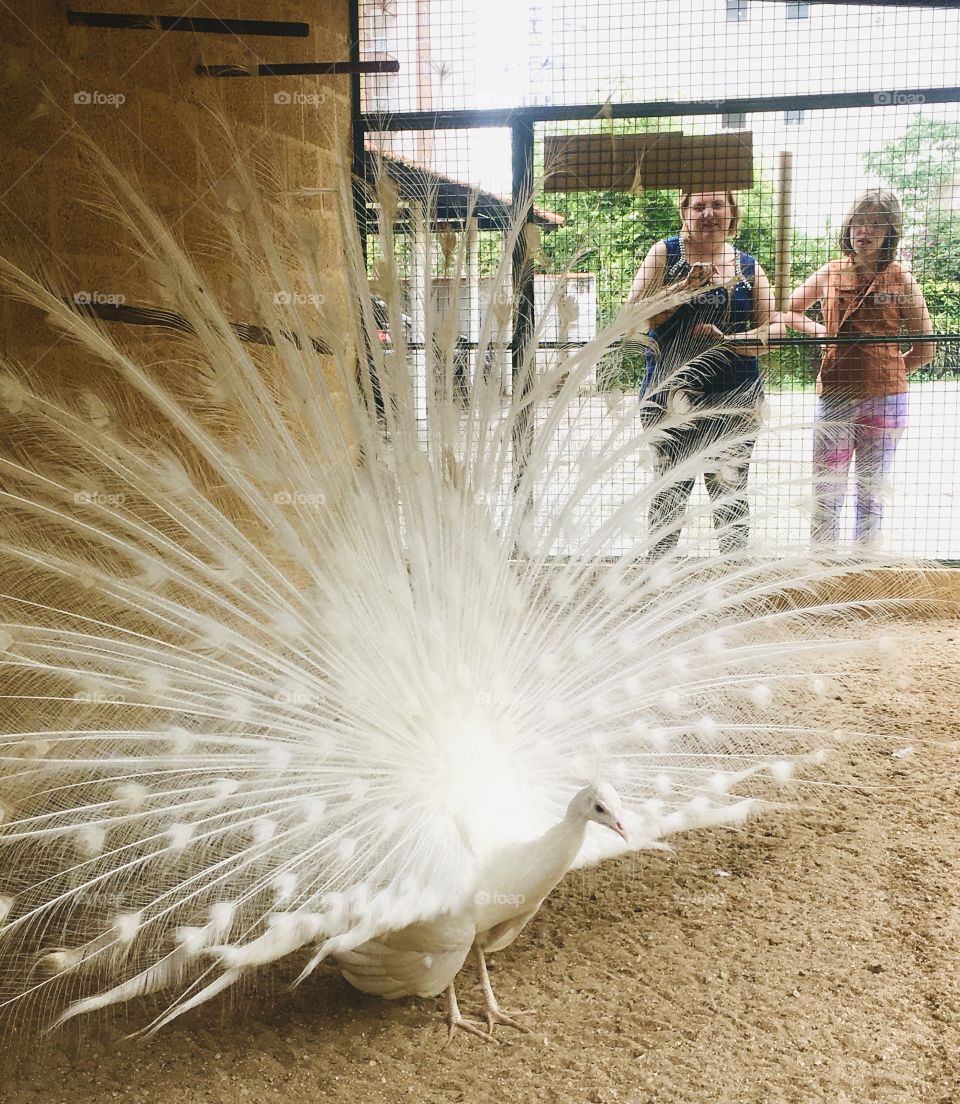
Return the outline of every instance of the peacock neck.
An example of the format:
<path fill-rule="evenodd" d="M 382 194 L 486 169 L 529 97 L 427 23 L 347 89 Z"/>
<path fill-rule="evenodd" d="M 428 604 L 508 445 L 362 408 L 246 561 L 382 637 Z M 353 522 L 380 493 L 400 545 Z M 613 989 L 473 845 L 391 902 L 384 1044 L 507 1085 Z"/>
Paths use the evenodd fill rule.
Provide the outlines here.
<path fill-rule="evenodd" d="M 558 871 L 556 881 L 560 880 L 573 863 L 583 844 L 586 832 L 586 823 L 583 818 L 569 809 L 566 816 L 541 836 L 539 849 L 543 855 L 545 866 L 549 864 L 552 868 Z"/>

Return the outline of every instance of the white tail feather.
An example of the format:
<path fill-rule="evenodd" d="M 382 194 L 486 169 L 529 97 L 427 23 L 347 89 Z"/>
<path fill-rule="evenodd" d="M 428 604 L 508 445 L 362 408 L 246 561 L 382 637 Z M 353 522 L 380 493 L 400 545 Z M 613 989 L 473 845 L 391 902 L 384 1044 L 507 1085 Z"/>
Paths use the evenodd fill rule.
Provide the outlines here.
<path fill-rule="evenodd" d="M 426 300 L 428 380 L 418 379 L 403 330 L 389 181 L 381 192 L 379 290 L 388 301 L 396 352 L 381 349 L 347 195 L 340 206 L 347 287 L 334 297 L 290 201 L 269 208 L 241 172 L 219 231 L 235 270 L 248 273 L 271 354 L 242 341 L 196 265 L 126 180 L 106 169 L 122 216 L 193 335 L 182 335 L 183 377 L 129 353 L 107 325 L 75 312 L 55 290 L 9 261 L 0 261 L 3 281 L 99 362 L 104 389 L 62 394 L 7 364 L 0 375 L 0 414 L 9 428 L 0 457 L 0 793 L 7 816 L 0 828 L 0 995 L 13 1008 L 36 1002 L 55 1023 L 162 989 L 182 989 L 155 1029 L 261 966 L 306 948 L 314 954 L 303 971 L 389 931 L 455 911 L 471 896 L 484 863 L 560 820 L 574 790 L 593 777 L 614 782 L 627 808 L 632 847 L 696 826 L 742 822 L 825 741 L 820 717 L 825 681 L 858 644 L 844 629 L 851 617 L 886 617 L 897 575 L 889 570 L 887 592 L 857 596 L 858 564 L 818 561 L 794 547 L 754 560 L 730 553 L 648 559 L 650 497 L 724 459 L 717 441 L 643 482 L 599 522 L 599 489 L 617 467 L 673 430 L 707 421 L 711 410 L 672 410 L 653 428 L 612 414 L 599 439 L 583 445 L 581 391 L 606 353 L 681 293 L 632 306 L 581 349 L 539 372 L 534 341 L 524 353 L 510 399 L 486 364 L 508 327 L 510 257 L 524 223 L 512 227 L 464 392 L 456 372 L 456 326 Z M 305 286 L 332 306 L 312 314 L 265 291 Z M 577 862 L 596 861 L 627 846 L 611 834 L 588 836 Z M 132 427 L 112 404 L 133 393 L 149 416 Z M 464 241 L 443 251 L 448 268 L 463 278 Z M 43 955 L 54 974 L 37 980 Z"/>

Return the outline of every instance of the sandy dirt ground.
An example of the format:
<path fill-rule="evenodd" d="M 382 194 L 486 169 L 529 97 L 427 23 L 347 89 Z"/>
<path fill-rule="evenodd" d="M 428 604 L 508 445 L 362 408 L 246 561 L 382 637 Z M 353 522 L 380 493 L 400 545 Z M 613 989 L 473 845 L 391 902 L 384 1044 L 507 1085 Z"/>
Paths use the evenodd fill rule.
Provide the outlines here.
<path fill-rule="evenodd" d="M 952 1104 L 960 1100 L 960 738 L 960 628 L 955 621 L 920 624 L 917 645 L 887 666 L 844 680 L 830 706 L 831 724 L 888 733 L 850 756 L 833 756 L 816 790 L 799 791 L 795 808 L 768 814 L 740 831 L 705 830 L 678 839 L 672 852 L 648 852 L 566 880 L 515 944 L 492 959 L 492 980 L 505 1008 L 533 1008 L 531 1036 L 499 1028 L 497 1045 L 459 1036 L 446 1048 L 441 1000 L 378 1001 L 355 992 L 332 971 L 293 991 L 286 984 L 295 971 L 275 971 L 265 992 L 200 1008 L 150 1039 L 125 1037 L 149 1009 L 94 1035 L 62 1032 L 41 1052 L 24 1058 L 22 1042 L 9 1037 L 0 1069 L 0 1100 L 14 1104 L 234 1104 L 313 1101 L 347 1104 L 425 1102 L 584 1102 L 588 1104 L 769 1104 L 817 1101 Z M 465 971 L 460 988 L 464 1012 L 480 1007 L 474 976 Z"/>

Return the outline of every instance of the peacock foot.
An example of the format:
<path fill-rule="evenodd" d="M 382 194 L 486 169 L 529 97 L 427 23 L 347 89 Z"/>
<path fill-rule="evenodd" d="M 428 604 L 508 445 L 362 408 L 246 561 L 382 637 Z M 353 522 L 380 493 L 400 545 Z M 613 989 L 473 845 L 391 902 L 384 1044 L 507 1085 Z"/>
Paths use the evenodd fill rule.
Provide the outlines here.
<path fill-rule="evenodd" d="M 492 1029 L 486 1032 L 480 1024 L 460 1016 L 455 1019 L 447 1017 L 448 1030 L 447 1042 L 443 1045 L 448 1045 L 458 1030 L 475 1036 L 487 1042 L 500 1042 L 492 1034 Z"/>
<path fill-rule="evenodd" d="M 482 1039 L 486 1042 L 500 1042 L 492 1036 L 492 1023 L 488 1031 L 484 1031 L 481 1025 L 473 1021 L 464 1018 L 460 1012 L 453 984 L 447 988 L 447 1014 L 448 1036 L 445 1046 L 449 1044 L 458 1030 Z"/>
<path fill-rule="evenodd" d="M 485 1016 L 488 1026 L 488 1038 L 493 1038 L 493 1029 L 496 1024 L 512 1027 L 523 1033 L 531 1033 L 531 1029 L 516 1021 L 513 1017 L 533 1014 L 532 1010 L 520 1010 L 507 1012 L 501 1009 L 496 1004 L 492 1007 L 488 1005 L 485 1010 Z"/>
<path fill-rule="evenodd" d="M 475 944 L 473 948 L 473 954 L 476 961 L 484 993 L 485 1007 L 485 1016 L 488 1026 L 488 1038 L 492 1038 L 495 1024 L 499 1024 L 512 1027 L 524 1033 L 531 1033 L 531 1029 L 515 1021 L 512 1017 L 531 1014 L 528 1010 L 508 1012 L 501 1010 L 494 993 L 491 985 L 483 951 L 479 945 Z"/>

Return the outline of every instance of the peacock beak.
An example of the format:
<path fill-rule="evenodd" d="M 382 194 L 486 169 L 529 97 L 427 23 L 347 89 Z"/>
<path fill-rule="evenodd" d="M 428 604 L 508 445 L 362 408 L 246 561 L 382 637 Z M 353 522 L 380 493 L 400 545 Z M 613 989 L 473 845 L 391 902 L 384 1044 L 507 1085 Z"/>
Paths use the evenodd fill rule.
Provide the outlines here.
<path fill-rule="evenodd" d="M 627 843 L 629 843 L 629 837 L 625 827 L 621 821 L 617 821 L 613 829 Z"/>

